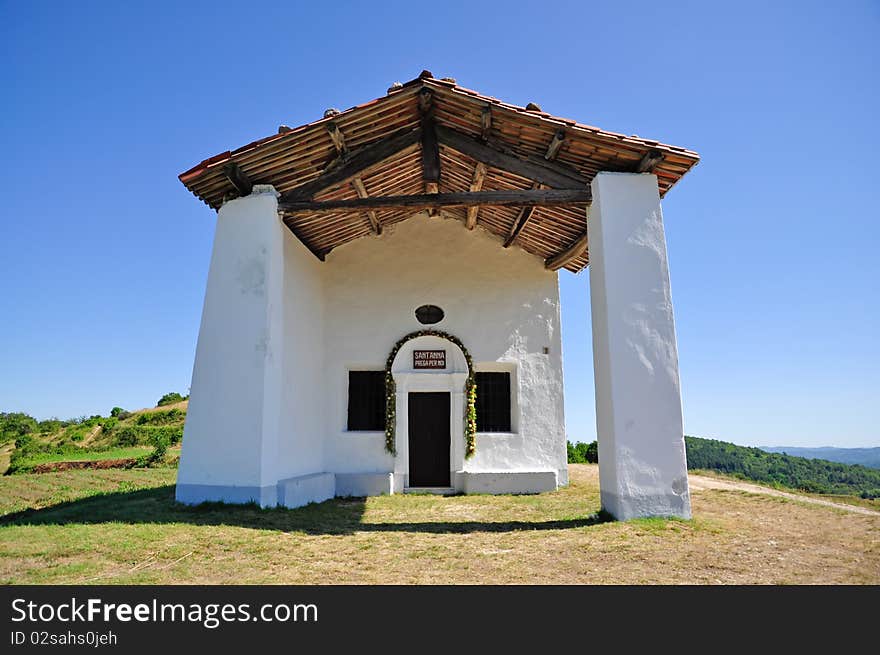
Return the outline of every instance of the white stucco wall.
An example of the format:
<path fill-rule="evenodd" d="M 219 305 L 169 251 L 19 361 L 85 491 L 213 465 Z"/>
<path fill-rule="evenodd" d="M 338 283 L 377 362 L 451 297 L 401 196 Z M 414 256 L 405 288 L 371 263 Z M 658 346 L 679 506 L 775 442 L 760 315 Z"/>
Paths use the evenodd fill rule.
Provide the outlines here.
<path fill-rule="evenodd" d="M 510 370 L 513 374 L 513 434 L 477 434 L 477 455 L 463 463 L 466 471 L 521 470 L 556 470 L 560 484 L 567 483 L 558 280 L 555 272 L 546 271 L 541 260 L 515 247 L 503 249 L 498 240 L 480 229 L 470 233 L 459 221 L 421 214 L 386 230 L 382 236 L 360 239 L 330 253 L 324 266 L 325 288 L 324 364 L 327 376 L 325 418 L 325 468 L 341 473 L 392 472 L 396 463 L 384 449 L 384 433 L 346 432 L 347 382 L 349 369 L 381 370 L 395 341 L 411 331 L 431 327 L 456 335 L 468 349 L 478 370 Z M 423 304 L 439 305 L 446 317 L 436 325 L 424 326 L 415 319 L 414 309 Z"/>
<path fill-rule="evenodd" d="M 178 478 L 177 499 L 190 502 L 203 500 L 258 501 L 265 505 L 275 505 L 277 481 L 294 476 L 322 471 L 322 361 L 323 291 L 320 264 L 283 225 L 278 216 L 274 189 L 258 187 L 253 195 L 228 202 L 219 210 L 194 368 Z"/>
<path fill-rule="evenodd" d="M 449 390 L 452 394 L 451 470 L 477 473 L 518 472 L 497 485 L 499 491 L 537 491 L 567 483 L 558 279 L 540 260 L 517 248 L 503 249 L 498 240 L 480 229 L 470 232 L 459 221 L 421 214 L 385 230 L 382 236 L 361 239 L 333 251 L 322 264 L 279 221 L 275 191 L 270 187 L 257 187 L 253 195 L 226 203 L 219 212 L 195 364 L 176 497 L 186 503 L 207 500 L 294 504 L 326 498 L 336 483 L 345 494 L 374 489 L 402 490 L 407 469 L 406 447 L 399 447 L 397 458 L 384 451 L 384 432 L 346 432 L 349 369 L 382 370 L 396 340 L 413 331 L 430 327 L 456 335 L 468 349 L 478 371 L 510 371 L 512 386 L 512 432 L 508 434 L 477 433 L 476 456 L 465 461 L 463 435 L 465 360 L 451 342 L 430 338 L 411 341 L 399 355 L 398 417 L 405 416 L 408 390 Z M 410 370 L 413 347 L 442 348 L 448 352 L 449 368 L 444 372 Z M 414 309 L 423 304 L 440 305 L 446 317 L 436 325 L 424 326 L 415 319 Z M 492 476 L 472 480 L 473 489 L 491 488 Z M 455 487 L 468 488 L 467 475 L 449 476 Z M 398 425 L 398 445 L 406 439 L 406 421 Z"/>
<path fill-rule="evenodd" d="M 284 359 L 280 424 L 282 437 L 278 443 L 277 462 L 279 479 L 325 471 L 323 454 L 324 420 L 323 414 L 325 381 L 323 340 L 324 322 L 324 301 L 323 266 L 287 228 L 283 228 L 284 247 Z"/>

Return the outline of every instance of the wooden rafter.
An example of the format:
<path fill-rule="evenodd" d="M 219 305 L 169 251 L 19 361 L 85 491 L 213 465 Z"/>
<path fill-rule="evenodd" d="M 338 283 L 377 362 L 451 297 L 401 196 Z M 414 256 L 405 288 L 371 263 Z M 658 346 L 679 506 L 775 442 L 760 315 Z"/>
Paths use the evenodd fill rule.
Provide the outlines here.
<path fill-rule="evenodd" d="M 441 143 L 491 167 L 498 168 L 516 174 L 552 188 L 574 188 L 587 186 L 587 181 L 576 171 L 560 165 L 521 159 L 513 155 L 504 152 L 490 145 L 481 143 L 468 135 L 438 124 L 436 128 L 438 138 Z"/>
<path fill-rule="evenodd" d="M 345 156 L 348 151 L 343 133 L 335 122 L 330 122 L 325 126 L 335 147 L 339 156 Z"/>
<path fill-rule="evenodd" d="M 395 196 L 373 197 L 345 200 L 316 201 L 312 200 L 279 200 L 279 210 L 287 214 L 300 212 L 317 213 L 326 213 L 344 210 L 362 211 L 366 210 L 407 209 L 415 211 L 436 207 L 507 206 L 561 206 L 576 203 L 590 203 L 590 191 L 585 189 L 556 189 L 465 192 Z"/>
<path fill-rule="evenodd" d="M 648 173 L 653 171 L 655 167 L 663 161 L 664 157 L 662 152 L 657 149 L 652 149 L 645 154 L 637 165 L 636 170 L 637 173 Z"/>
<path fill-rule="evenodd" d="M 555 132 L 550 144 L 549 144 L 546 152 L 544 158 L 549 161 L 555 160 L 556 157 L 565 139 L 565 130 L 560 128 Z"/>
<path fill-rule="evenodd" d="M 522 208 L 517 218 L 514 222 L 503 245 L 504 248 L 508 248 L 512 245 L 532 216 L 535 208 L 533 204 L 532 206 L 527 206 Z"/>
<path fill-rule="evenodd" d="M 439 184 L 441 169 L 440 156 L 434 114 L 433 91 L 425 86 L 419 93 L 419 102 L 421 134 L 422 170 L 425 194 L 435 194 L 439 192 Z M 429 208 L 429 215 L 435 215 L 436 211 L 434 208 Z"/>
<path fill-rule="evenodd" d="M 381 235 L 382 231 L 382 227 L 375 210 L 367 210 L 365 213 L 369 220 L 372 231 L 377 235 Z M 359 176 L 352 180 L 352 185 L 361 199 L 368 198 L 369 196 L 362 180 Z"/>
<path fill-rule="evenodd" d="M 320 175 L 315 179 L 286 192 L 279 198 L 280 202 L 288 202 L 307 199 L 328 188 L 344 183 L 361 174 L 367 169 L 380 163 L 392 157 L 409 151 L 417 146 L 421 137 L 421 129 L 405 128 L 381 140 L 348 153 L 343 162 Z"/>
<path fill-rule="evenodd" d="M 344 135 L 336 123 L 328 122 L 326 128 L 337 152 L 338 158 L 335 163 L 340 162 L 347 155 L 348 151 Z M 365 212 L 372 231 L 376 234 L 381 234 L 382 228 L 375 211 L 370 210 Z M 356 176 L 351 180 L 351 184 L 360 198 L 365 198 L 369 195 L 360 176 Z"/>
<path fill-rule="evenodd" d="M 475 168 L 472 180 L 469 188 L 471 192 L 477 192 L 481 191 L 487 171 L 487 166 L 481 162 L 478 162 Z M 472 230 L 475 228 L 477 222 L 479 210 L 479 205 L 468 207 L 467 212 L 466 225 L 467 229 Z"/>
<path fill-rule="evenodd" d="M 534 212 L 534 206 L 529 206 L 522 209 L 513 224 L 507 238 L 502 246 L 508 248 L 515 242 L 519 235 L 531 219 Z M 544 156 L 545 160 L 552 161 L 556 158 L 565 138 L 565 130 L 560 128 L 555 133 L 548 147 Z M 532 188 L 539 189 L 542 185 L 535 183 Z"/>
<path fill-rule="evenodd" d="M 481 139 L 485 142 L 489 140 L 492 124 L 492 113 L 491 106 L 487 105 L 481 110 Z"/>
<path fill-rule="evenodd" d="M 566 265 L 581 255 L 587 250 L 588 242 L 588 236 L 586 230 L 581 236 L 565 249 L 559 253 L 545 260 L 545 267 L 550 270 L 558 270 Z"/>
<path fill-rule="evenodd" d="M 230 162 L 223 167 L 223 173 L 229 181 L 236 189 L 240 196 L 247 196 L 252 192 L 253 184 L 249 178 L 235 162 Z"/>

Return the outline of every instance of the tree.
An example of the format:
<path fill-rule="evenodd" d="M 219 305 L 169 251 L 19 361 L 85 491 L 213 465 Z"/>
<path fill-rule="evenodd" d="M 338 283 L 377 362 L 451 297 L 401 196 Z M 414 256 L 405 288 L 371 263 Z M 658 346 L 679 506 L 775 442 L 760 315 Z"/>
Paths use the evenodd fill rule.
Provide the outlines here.
<path fill-rule="evenodd" d="M 180 393 L 176 392 L 170 392 L 163 395 L 159 400 L 156 407 L 159 407 L 183 401 L 185 399 Z"/>
<path fill-rule="evenodd" d="M 38 427 L 37 421 L 32 417 L 23 413 L 0 413 L 0 441 L 6 441 L 18 438 L 36 431 Z"/>
<path fill-rule="evenodd" d="M 598 444 L 597 439 L 588 444 L 585 453 L 585 458 L 588 463 L 598 463 Z"/>

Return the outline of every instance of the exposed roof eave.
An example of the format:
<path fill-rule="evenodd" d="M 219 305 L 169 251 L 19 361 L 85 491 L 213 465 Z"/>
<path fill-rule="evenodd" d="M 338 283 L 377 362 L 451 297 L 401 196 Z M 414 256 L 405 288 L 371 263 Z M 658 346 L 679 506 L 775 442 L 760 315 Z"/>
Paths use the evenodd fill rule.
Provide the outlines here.
<path fill-rule="evenodd" d="M 593 176 L 602 170 L 637 172 L 647 168 L 656 174 L 661 197 L 700 161 L 695 151 L 647 139 L 615 133 L 543 112 L 535 106 L 519 107 L 424 74 L 418 78 L 391 90 L 384 96 L 293 129 L 286 128 L 275 134 L 209 158 L 178 176 L 191 192 L 215 209 L 250 183 L 273 184 L 282 194 L 296 188 L 319 188 L 312 199 L 333 202 L 344 208 L 337 212 L 301 213 L 285 217 L 285 223 L 303 243 L 319 256 L 351 240 L 380 232 L 382 227 L 405 219 L 412 213 L 391 209 L 365 212 L 361 207 L 371 202 L 347 202 L 370 197 L 403 196 L 427 193 L 455 194 L 469 191 L 481 165 L 480 187 L 484 192 L 549 188 L 536 182 L 529 171 L 548 170 L 547 180 L 567 179 L 551 175 L 554 167 L 572 177 L 572 171 L 588 185 Z M 551 262 L 559 264 L 561 255 L 574 253 L 563 262 L 566 269 L 578 272 L 588 264 L 588 249 L 579 247 L 586 231 L 586 203 L 574 203 L 569 206 L 535 207 L 526 213 L 515 207 L 455 207 L 446 211 L 471 227 L 474 217 L 490 231 Z M 418 129 L 426 108 L 419 106 L 419 93 L 427 93 L 433 100 L 429 115 L 439 134 L 458 134 L 459 143 L 441 139 L 439 153 L 440 181 L 427 189 L 418 144 L 365 166 L 352 177 L 326 175 L 327 171 L 394 134 Z M 523 166 L 486 166 L 478 159 L 490 146 L 509 162 L 522 161 Z M 314 183 L 323 176 L 337 184 L 327 187 Z M 345 152 L 339 151 L 339 142 L 344 139 Z"/>

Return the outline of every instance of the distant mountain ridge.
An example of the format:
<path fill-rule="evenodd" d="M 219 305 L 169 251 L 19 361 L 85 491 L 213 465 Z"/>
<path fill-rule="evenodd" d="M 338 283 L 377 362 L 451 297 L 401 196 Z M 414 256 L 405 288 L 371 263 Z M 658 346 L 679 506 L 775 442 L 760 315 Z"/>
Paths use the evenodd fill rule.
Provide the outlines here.
<path fill-rule="evenodd" d="M 765 451 L 775 453 L 784 453 L 789 455 L 811 459 L 819 459 L 848 464 L 858 464 L 871 468 L 880 469 L 880 447 L 862 448 L 812 447 L 775 446 L 773 447 L 759 447 Z"/>

